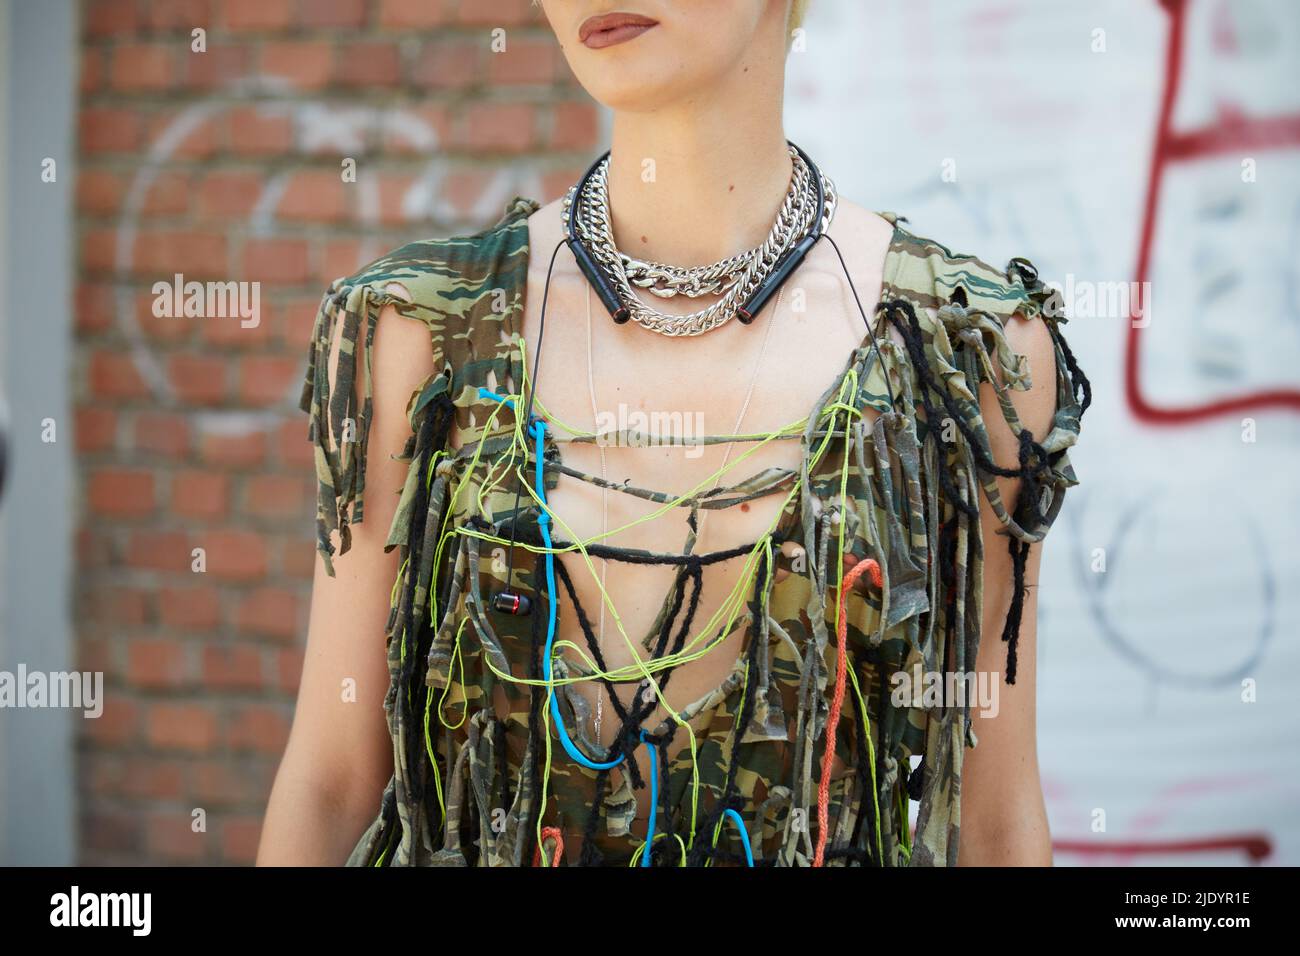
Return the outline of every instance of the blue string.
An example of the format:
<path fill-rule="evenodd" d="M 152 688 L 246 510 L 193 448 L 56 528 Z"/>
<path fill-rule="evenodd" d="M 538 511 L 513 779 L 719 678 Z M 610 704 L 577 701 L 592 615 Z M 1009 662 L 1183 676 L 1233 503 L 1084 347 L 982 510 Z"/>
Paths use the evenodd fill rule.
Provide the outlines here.
<path fill-rule="evenodd" d="M 551 518 L 545 509 L 546 499 L 543 475 L 543 442 L 546 425 L 540 420 L 535 420 L 532 425 L 535 441 L 535 489 L 543 507 L 538 516 L 538 522 L 546 550 L 545 557 L 548 615 L 547 634 L 543 659 L 543 676 L 548 685 L 552 680 L 552 657 L 557 621 L 557 603 L 553 596 L 557 593 L 550 526 Z M 565 726 L 557 695 L 552 687 L 550 698 L 550 708 L 562 746 L 573 760 L 590 769 L 599 770 L 613 769 L 623 763 L 626 753 L 613 761 L 598 762 L 591 760 L 581 753 L 571 739 Z"/>
<path fill-rule="evenodd" d="M 514 408 L 514 403 L 513 399 L 499 394 L 481 386 L 478 390 L 479 397 L 492 399 L 500 403 L 504 403 L 507 407 Z"/>
<path fill-rule="evenodd" d="M 644 853 L 641 860 L 640 867 L 651 867 L 651 853 L 655 831 L 656 811 L 658 800 L 657 761 L 657 748 L 646 739 L 646 734 L 643 729 L 640 736 L 641 742 L 645 743 L 650 755 L 649 769 L 650 789 L 650 804 Z"/>
<path fill-rule="evenodd" d="M 546 550 L 545 557 L 548 613 L 547 633 L 543 661 L 544 678 L 549 685 L 552 679 L 552 653 L 557 622 L 556 589 L 552 540 L 550 532 L 550 517 L 544 506 L 537 519 Z M 658 797 L 657 748 L 647 740 L 643 728 L 638 743 L 644 743 L 649 751 L 650 803 L 645 848 L 640 865 L 645 868 L 651 866 L 651 850 L 655 832 Z M 626 759 L 626 753 L 614 761 L 600 762 L 592 761 L 580 752 L 567 733 L 557 696 L 553 691 L 550 697 L 550 708 L 562 746 L 572 759 L 589 769 L 606 770 L 615 768 Z M 531 427 L 535 440 L 535 490 L 543 506 L 547 504 L 543 474 L 543 461 L 545 422 L 534 420 Z M 743 819 L 734 809 L 727 809 L 724 816 L 731 819 L 737 827 L 749 868 L 754 866 L 752 850 Z M 514 407 L 513 400 L 480 386 L 479 395 Z"/>
<path fill-rule="evenodd" d="M 736 810 L 728 808 L 724 813 L 725 817 L 730 818 L 737 828 L 744 850 L 748 867 L 754 867 L 754 860 L 748 834 L 743 819 Z"/>

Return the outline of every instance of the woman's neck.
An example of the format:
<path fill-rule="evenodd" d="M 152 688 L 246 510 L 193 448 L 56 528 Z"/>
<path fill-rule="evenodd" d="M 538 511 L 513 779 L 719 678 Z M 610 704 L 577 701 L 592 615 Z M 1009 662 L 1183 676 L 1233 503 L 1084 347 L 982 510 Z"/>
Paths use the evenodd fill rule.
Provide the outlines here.
<path fill-rule="evenodd" d="M 760 245 L 766 237 L 789 186 L 792 167 L 781 122 L 783 70 L 767 64 L 752 64 L 738 71 L 735 84 L 652 113 L 617 112 L 614 117 L 609 178 L 610 205 L 616 242 L 629 255 L 683 267 L 707 264 Z"/>

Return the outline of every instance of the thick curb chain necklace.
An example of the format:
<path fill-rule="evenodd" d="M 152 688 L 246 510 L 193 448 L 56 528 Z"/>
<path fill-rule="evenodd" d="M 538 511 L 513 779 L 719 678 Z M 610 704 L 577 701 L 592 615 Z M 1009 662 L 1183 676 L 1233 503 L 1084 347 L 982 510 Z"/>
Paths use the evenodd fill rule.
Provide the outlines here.
<path fill-rule="evenodd" d="M 648 330 L 671 336 L 691 336 L 705 333 L 734 318 L 740 307 L 771 273 L 785 254 L 811 231 L 819 216 L 823 232 L 829 227 L 837 202 L 833 182 L 822 174 L 823 208 L 817 208 L 817 188 L 812 171 L 793 147 L 789 147 L 793 168 L 790 185 L 769 235 L 762 245 L 709 265 L 685 268 L 637 259 L 620 251 L 614 242 L 608 192 L 608 158 L 599 166 L 580 197 L 575 186 L 570 188 L 561 207 L 566 222 L 573 202 L 578 202 L 577 231 L 580 240 L 612 282 L 615 292 L 633 320 Z M 638 287 L 664 299 L 680 295 L 695 298 L 705 295 L 721 296 L 717 301 L 700 310 L 682 315 L 662 313 L 648 306 L 635 294 Z"/>

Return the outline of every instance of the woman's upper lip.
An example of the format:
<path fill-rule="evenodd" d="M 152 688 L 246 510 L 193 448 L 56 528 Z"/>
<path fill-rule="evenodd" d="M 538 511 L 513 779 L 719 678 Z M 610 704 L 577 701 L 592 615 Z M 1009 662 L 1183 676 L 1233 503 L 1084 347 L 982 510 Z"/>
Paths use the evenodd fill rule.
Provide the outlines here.
<path fill-rule="evenodd" d="M 610 30 L 621 27 L 636 26 L 650 27 L 657 25 L 658 21 L 641 15 L 622 12 L 614 12 L 606 14 L 590 17 L 579 26 L 579 41 L 583 43 L 594 33 Z"/>

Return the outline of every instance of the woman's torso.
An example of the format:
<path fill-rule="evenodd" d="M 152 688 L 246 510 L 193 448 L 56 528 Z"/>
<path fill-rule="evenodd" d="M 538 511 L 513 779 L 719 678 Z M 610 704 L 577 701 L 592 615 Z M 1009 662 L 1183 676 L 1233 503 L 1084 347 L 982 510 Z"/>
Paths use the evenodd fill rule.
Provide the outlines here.
<path fill-rule="evenodd" d="M 845 203 L 832 227 L 864 309 L 888 335 L 870 336 L 833 251 L 822 243 L 752 327 L 733 323 L 693 341 L 614 326 L 592 298 L 592 383 L 605 425 L 662 431 L 634 414 L 666 410 L 694 434 L 740 431 L 761 434 L 807 418 L 799 439 L 733 445 L 722 486 L 757 476 L 728 507 L 709 512 L 686 559 L 686 513 L 672 499 L 713 475 L 729 446 L 604 447 L 610 489 L 608 527 L 615 530 L 655 510 L 664 514 L 616 533 L 606 573 L 605 668 L 613 673 L 633 657 L 612 615 L 658 678 L 668 709 L 645 714 L 619 745 L 635 759 L 606 774 L 571 758 L 561 738 L 570 734 L 587 757 L 601 757 L 618 721 L 606 705 L 600 743 L 589 736 L 596 683 L 578 664 L 586 639 L 577 610 L 598 627 L 600 557 L 588 566 L 573 545 L 601 530 L 600 451 L 595 443 L 564 439 L 566 428 L 591 433 L 585 284 L 561 254 L 549 293 L 536 414 L 549 423 L 542 458 L 561 586 L 547 582 L 543 526 L 515 466 L 534 467 L 512 409 L 536 348 L 545 270 L 559 236 L 558 215 L 518 199 L 498 225 L 473 236 L 410 243 L 333 284 L 321 303 L 302 406 L 311 413 L 320 480 L 318 545 L 328 561 L 332 529 L 359 519 L 371 383 L 367 378 L 333 383 L 322 376 L 334 328 L 365 363 L 378 311 L 389 306 L 429 327 L 436 371 L 410 398 L 409 470 L 388 540 L 403 553 L 387 633 L 395 772 L 380 812 L 351 855 L 356 864 L 529 865 L 539 841 L 549 860 L 559 835 L 583 863 L 635 860 L 648 831 L 646 782 L 659 785 L 655 863 L 671 865 L 691 846 L 695 863 L 742 860 L 739 827 L 722 827 L 722 811 L 730 806 L 763 862 L 797 866 L 814 860 L 814 841 L 826 841 L 828 860 L 891 865 L 955 861 L 962 751 L 969 745 L 969 707 L 894 697 L 883 683 L 897 674 L 965 673 L 979 646 L 983 543 L 975 513 L 986 501 L 1014 538 L 1027 543 L 1043 537 L 1075 479 L 1065 451 L 1077 437 L 1081 406 L 1068 349 L 1056 338 L 1057 419 L 1037 448 L 1036 494 L 1005 509 L 976 459 L 988 442 L 977 393 L 993 378 L 1025 388 L 1026 370 L 1004 335 L 1011 315 L 1042 316 L 1050 293 L 1027 263 L 1001 272 Z M 493 611 L 491 598 L 506 584 L 535 602 L 531 616 Z M 541 662 L 550 607 L 557 610 L 555 671 L 547 681 Z M 722 631 L 729 638 L 706 652 L 688 640 Z M 360 448 L 342 440 L 352 413 L 359 413 Z M 623 666 L 622 711 L 639 671 Z M 650 634 L 667 597 L 673 626 Z M 647 782 L 651 745 L 667 764 Z M 915 843 L 909 836 L 908 796 L 918 801 Z M 411 295 L 387 292 L 395 280 Z"/>
<path fill-rule="evenodd" d="M 696 486 L 731 485 L 771 467 L 798 471 L 804 450 L 798 437 L 765 443 L 669 444 L 674 438 L 773 432 L 804 418 L 843 372 L 868 332 L 832 251 L 823 242 L 751 326 L 734 321 L 701 337 L 672 338 L 612 321 L 569 256 L 562 253 L 551 276 L 536 399 L 550 417 L 576 429 L 593 432 L 620 427 L 668 434 L 668 441 L 634 448 L 626 442 L 566 443 L 562 449 L 564 464 L 587 473 L 680 497 Z M 565 476 L 548 495 L 559 538 L 588 540 L 610 530 L 606 545 L 663 553 L 681 553 L 688 541 L 688 512 Z M 601 650 L 610 669 L 633 663 L 633 649 L 653 628 L 673 585 L 676 567 L 593 559 L 594 575 L 576 554 L 565 558 L 577 596 L 599 638 L 602 583 L 623 630 L 605 605 Z M 704 656 L 676 667 L 663 696 L 678 711 L 719 687 L 735 666 L 750 628 L 744 615 L 709 626 L 743 575 L 744 556 L 705 566 L 690 636 L 712 646 Z M 873 313 L 894 228 L 886 219 L 843 201 L 830 228 L 850 267 L 867 317 Z M 787 486 L 751 502 L 699 511 L 694 553 L 718 551 L 756 542 L 776 525 L 791 526 L 782 516 L 797 517 Z M 551 248 L 563 237 L 558 202 L 537 211 L 529 219 L 530 258 L 522 330 L 531 375 Z M 599 683 L 582 682 L 574 688 L 589 703 L 591 736 L 599 713 L 600 743 L 609 746 L 620 724 Z M 562 598 L 557 640 L 585 645 L 582 629 Z M 637 791 L 634 832 L 642 832 L 647 818 L 648 788 Z M 665 313 L 701 307 L 697 300 L 656 302 Z M 649 776 L 649 751 L 643 747 L 634 753 L 643 779 Z M 639 685 L 628 682 L 616 691 L 628 707 Z M 666 717 L 660 704 L 643 723 L 649 729 Z M 565 846 L 572 858 L 580 850 L 581 838 L 569 837 Z M 792 540 L 782 548 L 788 560 L 803 548 Z M 776 571 L 778 586 L 791 571 Z"/>

